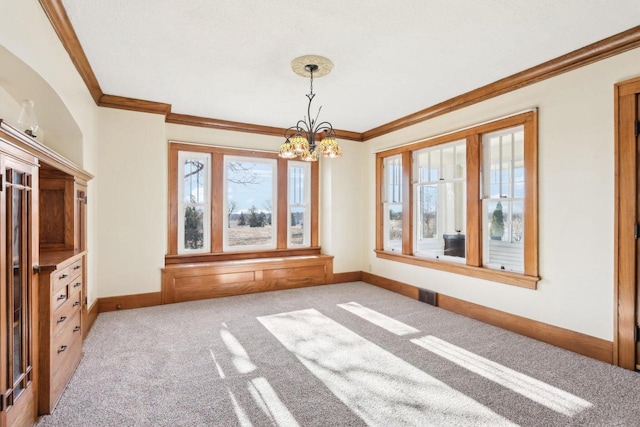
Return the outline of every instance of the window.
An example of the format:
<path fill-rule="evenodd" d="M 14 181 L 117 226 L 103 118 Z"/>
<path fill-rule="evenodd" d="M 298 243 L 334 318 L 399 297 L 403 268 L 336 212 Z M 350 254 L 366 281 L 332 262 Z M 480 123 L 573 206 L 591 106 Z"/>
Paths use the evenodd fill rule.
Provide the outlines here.
<path fill-rule="evenodd" d="M 195 261 L 245 259 L 248 253 L 253 257 L 319 254 L 317 225 L 318 221 L 318 164 L 282 159 L 273 153 L 176 143 L 169 144 L 169 247 L 167 259 L 177 259 L 167 263 L 182 262 L 187 258 Z"/>
<path fill-rule="evenodd" d="M 483 135 L 482 196 L 484 222 L 483 220 L 484 250 L 485 256 L 483 260 L 486 267 L 519 272 L 524 272 L 524 213 L 525 191 L 524 138 L 524 127 L 522 126 Z"/>
<path fill-rule="evenodd" d="M 415 166 L 414 201 L 416 223 L 414 227 L 416 234 L 414 240 L 415 247 L 414 251 L 415 255 L 447 259 L 454 261 L 463 261 L 465 257 L 466 199 L 466 141 L 462 140 L 440 146 L 419 150 L 414 153 L 414 162 Z"/>
<path fill-rule="evenodd" d="M 288 210 L 287 214 L 288 222 L 288 247 L 300 247 L 309 246 L 310 232 L 310 180 L 311 169 L 309 162 L 290 161 L 288 168 Z"/>
<path fill-rule="evenodd" d="M 223 188 L 223 211 L 228 214 L 224 217 L 223 236 L 223 251 L 267 250 L 276 248 L 277 208 L 273 202 L 277 197 L 277 163 L 275 159 L 266 159 L 247 157 L 224 155 Z"/>
<path fill-rule="evenodd" d="M 383 163 L 384 175 L 384 184 L 383 188 L 384 194 L 383 200 L 384 205 L 383 209 L 384 225 L 384 249 L 391 251 L 401 251 L 403 234 L 402 227 L 403 211 L 402 198 L 402 159 L 400 155 L 385 158 Z"/>
<path fill-rule="evenodd" d="M 204 220 L 210 216 L 210 192 L 209 188 L 210 176 L 210 155 L 205 153 L 189 152 L 184 151 L 179 153 L 178 175 L 182 184 L 178 186 L 178 244 L 180 253 L 201 253 L 210 251 L 210 242 L 209 221 Z"/>
<path fill-rule="evenodd" d="M 379 257 L 535 289 L 538 279 L 537 204 L 537 112 L 528 112 L 497 121 L 378 153 L 377 184 L 378 202 L 376 251 Z M 410 179 L 402 179 L 402 170 L 411 170 Z M 401 197 L 407 191 L 412 197 Z"/>

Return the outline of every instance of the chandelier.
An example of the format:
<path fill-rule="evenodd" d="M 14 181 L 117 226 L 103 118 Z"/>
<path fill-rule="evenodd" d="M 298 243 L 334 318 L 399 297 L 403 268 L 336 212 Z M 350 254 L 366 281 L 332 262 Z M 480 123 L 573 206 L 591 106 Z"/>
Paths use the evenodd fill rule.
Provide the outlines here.
<path fill-rule="evenodd" d="M 314 120 L 311 115 L 311 104 L 315 95 L 313 91 L 313 78 L 327 75 L 331 70 L 334 64 L 328 59 L 323 57 L 306 55 L 292 60 L 292 68 L 295 73 L 310 78 L 310 93 L 306 95 L 308 99 L 308 111 L 303 120 L 299 120 L 296 125 L 285 130 L 284 134 L 285 140 L 280 147 L 279 156 L 283 158 L 299 158 L 305 161 L 317 161 L 320 156 L 332 158 L 340 157 L 342 153 L 336 139 L 336 135 L 332 125 L 328 121 L 318 122 L 321 106 L 318 110 Z M 325 135 L 320 142 L 316 144 L 316 138 L 323 134 Z"/>

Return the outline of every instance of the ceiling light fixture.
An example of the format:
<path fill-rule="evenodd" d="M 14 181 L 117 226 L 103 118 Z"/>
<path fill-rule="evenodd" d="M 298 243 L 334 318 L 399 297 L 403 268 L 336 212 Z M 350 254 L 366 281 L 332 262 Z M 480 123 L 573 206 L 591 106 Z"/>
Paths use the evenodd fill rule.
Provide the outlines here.
<path fill-rule="evenodd" d="M 314 77 L 318 78 L 326 75 L 331 71 L 333 64 L 329 59 L 319 56 L 306 55 L 295 59 L 291 63 L 293 71 L 299 75 L 310 78 L 310 93 L 306 95 L 309 101 L 307 115 L 303 120 L 299 120 L 296 125 L 286 129 L 284 133 L 285 141 L 280 147 L 279 156 L 285 158 L 295 158 L 299 156 L 302 161 L 317 161 L 320 155 L 331 158 L 341 157 L 342 153 L 336 139 L 336 135 L 331 123 L 325 121 L 318 123 L 317 121 L 322 107 L 320 107 L 314 119 L 311 118 L 311 104 L 314 97 L 313 88 L 313 81 Z M 324 131 L 325 137 L 316 145 L 316 139 Z"/>

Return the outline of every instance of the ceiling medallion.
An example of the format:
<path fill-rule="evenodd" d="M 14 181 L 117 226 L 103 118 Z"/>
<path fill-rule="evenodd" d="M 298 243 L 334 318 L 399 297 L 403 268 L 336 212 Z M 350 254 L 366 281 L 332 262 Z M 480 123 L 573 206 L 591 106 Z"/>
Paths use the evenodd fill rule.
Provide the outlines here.
<path fill-rule="evenodd" d="M 328 58 L 314 55 L 306 55 L 294 59 L 291 63 L 292 68 L 295 73 L 301 76 L 310 78 L 310 93 L 306 95 L 309 101 L 307 114 L 303 120 L 299 120 L 296 125 L 286 129 L 284 133 L 285 141 L 280 147 L 279 156 L 285 158 L 295 158 L 299 156 L 302 161 L 317 161 L 320 155 L 331 158 L 339 157 L 343 154 L 335 138 L 336 134 L 330 122 L 317 122 L 322 107 L 320 107 L 314 120 L 311 115 L 311 104 L 314 97 L 313 88 L 313 78 L 327 75 L 333 69 L 333 64 Z M 324 131 L 324 138 L 316 146 L 316 136 Z"/>

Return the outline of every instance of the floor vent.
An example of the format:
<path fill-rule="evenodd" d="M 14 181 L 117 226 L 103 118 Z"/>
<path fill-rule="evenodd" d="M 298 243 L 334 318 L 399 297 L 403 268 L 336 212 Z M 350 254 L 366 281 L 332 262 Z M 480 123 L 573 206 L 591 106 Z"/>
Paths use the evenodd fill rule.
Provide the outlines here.
<path fill-rule="evenodd" d="M 419 289 L 419 296 L 418 300 L 425 303 L 435 306 L 437 305 L 437 293 L 426 289 Z"/>

